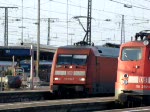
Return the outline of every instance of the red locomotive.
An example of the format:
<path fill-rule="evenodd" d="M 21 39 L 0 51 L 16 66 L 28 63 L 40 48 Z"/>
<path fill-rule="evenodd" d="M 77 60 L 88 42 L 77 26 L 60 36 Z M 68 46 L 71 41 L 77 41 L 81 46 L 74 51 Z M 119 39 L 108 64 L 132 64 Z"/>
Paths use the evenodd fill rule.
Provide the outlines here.
<path fill-rule="evenodd" d="M 56 52 L 54 56 L 53 61 L 51 72 L 50 83 L 50 91 L 54 93 L 55 94 L 66 94 L 70 93 L 73 94 L 78 92 L 86 94 L 103 94 L 107 93 L 109 94 L 113 93 L 114 95 L 114 90 L 117 71 L 117 58 L 119 54 L 119 48 L 100 47 L 92 46 L 65 46 L 63 47 L 59 47 Z"/>
<path fill-rule="evenodd" d="M 150 71 L 149 73 L 150 67 L 149 69 L 150 65 L 150 32 L 149 34 L 147 30 L 139 32 L 135 36 L 135 41 L 128 42 L 124 44 L 122 44 L 120 48 L 120 52 L 118 60 L 118 61 L 117 80 L 115 84 L 115 99 L 121 103 L 130 105 L 131 103 L 134 104 L 138 104 L 150 102 Z"/>

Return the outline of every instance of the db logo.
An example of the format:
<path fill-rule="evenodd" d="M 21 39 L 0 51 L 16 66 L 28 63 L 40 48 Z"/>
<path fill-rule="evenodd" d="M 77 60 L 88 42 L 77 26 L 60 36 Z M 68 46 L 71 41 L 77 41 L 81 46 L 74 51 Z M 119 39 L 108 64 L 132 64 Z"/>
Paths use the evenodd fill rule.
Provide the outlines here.
<path fill-rule="evenodd" d="M 148 78 L 146 77 L 139 77 L 138 80 L 139 83 L 148 83 Z"/>
<path fill-rule="evenodd" d="M 73 75 L 73 71 L 67 71 L 67 75 Z"/>

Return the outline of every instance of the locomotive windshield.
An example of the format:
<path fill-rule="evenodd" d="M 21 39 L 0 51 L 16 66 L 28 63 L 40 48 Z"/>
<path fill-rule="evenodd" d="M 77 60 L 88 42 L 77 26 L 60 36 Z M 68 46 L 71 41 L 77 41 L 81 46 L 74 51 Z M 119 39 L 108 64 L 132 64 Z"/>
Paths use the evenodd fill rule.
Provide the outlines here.
<path fill-rule="evenodd" d="M 88 55 L 59 55 L 58 58 L 57 65 L 85 65 L 86 64 L 87 56 Z"/>
<path fill-rule="evenodd" d="M 87 56 L 88 55 L 73 55 L 73 59 L 72 64 L 75 65 L 85 65 L 86 64 Z"/>
<path fill-rule="evenodd" d="M 58 59 L 57 65 L 68 65 L 69 63 L 69 66 L 72 62 L 72 55 L 60 55 L 59 54 Z"/>
<path fill-rule="evenodd" d="M 141 59 L 142 57 L 142 52 L 141 48 L 124 48 L 122 51 L 122 61 L 136 61 Z"/>

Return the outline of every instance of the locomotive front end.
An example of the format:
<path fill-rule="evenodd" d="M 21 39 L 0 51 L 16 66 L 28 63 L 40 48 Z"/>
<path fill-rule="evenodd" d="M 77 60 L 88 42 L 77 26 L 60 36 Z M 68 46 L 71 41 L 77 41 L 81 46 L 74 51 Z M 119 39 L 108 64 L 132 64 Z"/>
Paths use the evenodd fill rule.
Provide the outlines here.
<path fill-rule="evenodd" d="M 147 39 L 147 36 L 149 36 L 142 33 L 140 33 L 136 39 L 135 41 L 129 42 L 122 45 L 121 47 L 119 56 L 118 61 L 117 80 L 115 84 L 115 97 L 116 101 L 118 101 L 124 104 L 128 104 L 132 102 L 136 103 L 140 103 L 146 100 L 149 98 L 150 92 L 150 77 L 149 70 L 148 66 L 150 66 L 150 52 L 149 54 L 150 48 L 149 43 L 144 41 L 149 41 L 149 39 Z M 139 37 L 142 39 L 138 40 L 138 38 Z M 145 40 L 144 38 L 145 36 Z"/>
<path fill-rule="evenodd" d="M 83 92 L 85 87 L 86 81 L 87 64 L 88 50 L 79 50 L 73 49 L 71 50 L 66 48 L 64 49 L 59 49 L 57 53 L 55 67 L 54 67 L 52 72 L 53 80 L 51 84 L 50 85 L 50 89 L 54 92 L 52 93 L 59 94 L 75 94 L 75 92 Z"/>

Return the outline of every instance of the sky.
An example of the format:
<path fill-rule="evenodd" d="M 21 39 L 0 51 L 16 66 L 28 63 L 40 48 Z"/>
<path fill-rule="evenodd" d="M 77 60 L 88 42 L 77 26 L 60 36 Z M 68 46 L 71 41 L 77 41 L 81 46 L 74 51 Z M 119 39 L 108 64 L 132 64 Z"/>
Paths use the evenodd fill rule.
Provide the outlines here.
<path fill-rule="evenodd" d="M 102 45 L 108 42 L 119 44 L 121 43 L 121 31 L 122 15 L 124 15 L 125 41 L 126 42 L 130 41 L 133 36 L 138 32 L 142 30 L 150 30 L 150 12 L 150 0 L 92 0 L 92 28 L 91 35 L 92 33 L 91 41 L 96 45 Z M 51 18 L 50 27 L 50 40 L 49 45 L 56 46 L 70 45 L 79 41 L 83 40 L 85 33 L 83 29 L 76 19 L 73 18 L 76 16 L 87 16 L 87 10 L 88 0 L 45 0 L 41 0 L 40 7 L 40 21 L 41 25 L 40 30 L 40 43 L 47 46 L 48 28 L 48 18 Z M 13 45 L 21 43 L 21 38 L 23 38 L 23 42 L 26 43 L 30 42 L 31 43 L 37 43 L 37 27 L 36 22 L 37 24 L 38 4 L 38 0 L 0 0 L 1 7 L 18 7 L 13 9 L 8 9 L 8 45 Z M 0 39 L 1 45 L 4 45 L 4 28 L 5 10 L 2 8 L 0 8 Z M 81 22 L 86 29 L 86 24 L 87 18 L 80 18 Z M 125 4 L 133 7 L 131 8 L 124 7 L 124 3 Z M 24 27 L 22 36 L 22 25 Z M 67 25 L 67 20 L 68 22 L 68 28 Z M 67 2 L 68 1 L 68 5 Z"/>

